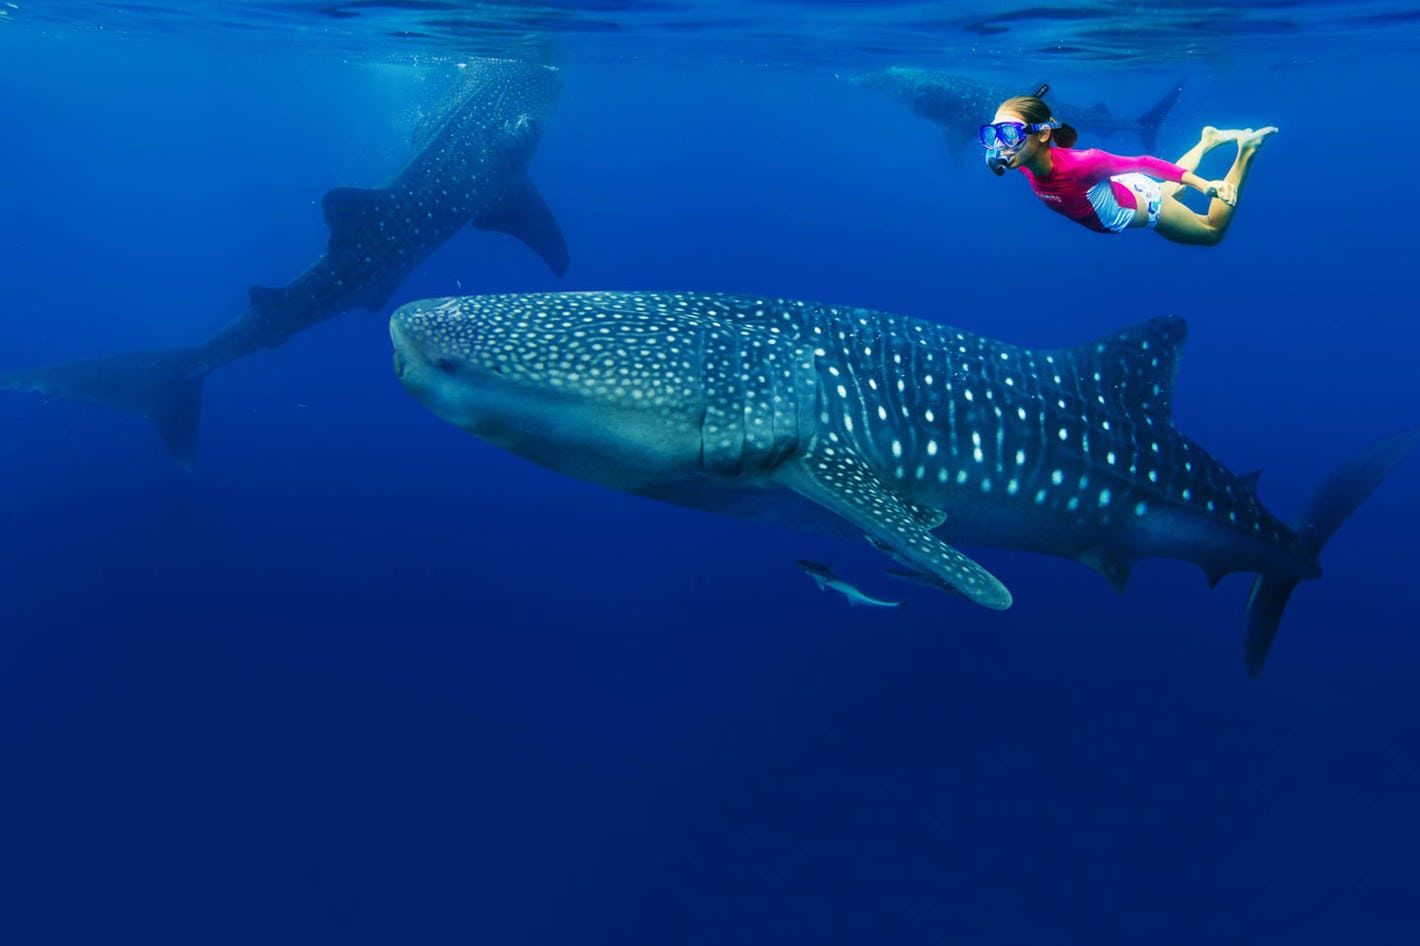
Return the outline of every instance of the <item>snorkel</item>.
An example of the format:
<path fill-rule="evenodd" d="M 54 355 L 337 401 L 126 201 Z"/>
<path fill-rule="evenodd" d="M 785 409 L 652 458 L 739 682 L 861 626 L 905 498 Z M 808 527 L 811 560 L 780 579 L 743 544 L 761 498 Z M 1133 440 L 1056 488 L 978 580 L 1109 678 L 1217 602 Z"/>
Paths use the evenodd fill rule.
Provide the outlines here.
<path fill-rule="evenodd" d="M 989 170 L 996 176 L 1003 176 L 1010 167 L 1010 163 L 1015 154 L 1020 150 L 1020 146 L 1007 151 L 999 143 L 995 146 L 987 148 L 984 157 L 985 163 Z M 1050 88 L 1048 83 L 1042 83 L 1033 94 L 1033 98 L 1043 98 Z"/>

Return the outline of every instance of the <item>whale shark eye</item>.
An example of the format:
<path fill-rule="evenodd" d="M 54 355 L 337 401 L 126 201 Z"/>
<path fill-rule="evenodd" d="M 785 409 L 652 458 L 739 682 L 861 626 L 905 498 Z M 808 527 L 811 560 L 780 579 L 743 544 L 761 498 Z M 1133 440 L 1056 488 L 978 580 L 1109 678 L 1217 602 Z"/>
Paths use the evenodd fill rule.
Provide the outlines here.
<path fill-rule="evenodd" d="M 458 369 L 457 363 L 448 358 L 440 357 L 434 361 L 434 367 L 443 374 L 453 375 L 457 373 Z"/>

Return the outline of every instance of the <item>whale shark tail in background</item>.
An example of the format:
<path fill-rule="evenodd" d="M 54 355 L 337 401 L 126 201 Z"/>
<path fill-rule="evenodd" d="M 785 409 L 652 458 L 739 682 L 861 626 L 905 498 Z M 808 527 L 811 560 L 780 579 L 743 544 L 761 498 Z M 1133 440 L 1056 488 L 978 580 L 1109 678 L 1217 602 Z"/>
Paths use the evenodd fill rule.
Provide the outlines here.
<path fill-rule="evenodd" d="M 202 387 L 208 370 L 199 348 L 128 352 L 0 374 L 0 390 L 30 391 L 49 396 L 70 398 L 137 413 L 151 421 L 174 458 L 188 470 L 193 463 L 198 433 Z"/>
<path fill-rule="evenodd" d="M 1367 498 L 1420 438 L 1420 426 L 1390 436 L 1372 444 L 1352 457 L 1327 480 L 1291 525 L 1293 529 L 1311 543 L 1317 554 L 1341 525 Z M 1254 581 L 1247 601 L 1244 646 L 1247 672 L 1254 677 L 1261 672 L 1290 595 L 1300 580 L 1293 578 L 1259 575 Z"/>
<path fill-rule="evenodd" d="M 1143 143 L 1145 153 L 1153 155 L 1156 151 L 1158 134 L 1163 121 L 1182 96 L 1184 80 L 1180 79 L 1149 109 L 1132 121 L 1114 115 L 1106 104 L 1100 103 L 1086 110 L 1080 119 L 1086 128 L 1107 133 L 1111 131 L 1134 131 Z"/>
<path fill-rule="evenodd" d="M 1139 134 L 1143 142 L 1146 153 L 1153 154 L 1157 146 L 1157 135 L 1162 122 L 1181 97 L 1185 79 L 1180 79 L 1157 103 L 1137 119 Z"/>

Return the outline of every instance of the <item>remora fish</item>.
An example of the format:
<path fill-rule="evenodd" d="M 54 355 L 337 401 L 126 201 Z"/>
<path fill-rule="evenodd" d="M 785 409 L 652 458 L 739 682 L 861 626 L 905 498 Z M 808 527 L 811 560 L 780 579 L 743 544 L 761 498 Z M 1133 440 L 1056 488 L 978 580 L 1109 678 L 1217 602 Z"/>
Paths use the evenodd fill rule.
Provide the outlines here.
<path fill-rule="evenodd" d="M 956 543 L 1009 547 L 1074 558 L 1096 569 L 1121 590 L 1136 559 L 1155 555 L 1195 562 L 1213 582 L 1233 571 L 1258 573 L 1248 604 L 1244 654 L 1249 672 L 1259 672 L 1292 588 L 1318 576 L 1321 546 L 1420 437 L 1420 428 L 1397 434 L 1360 453 L 1328 481 L 1292 527 L 1261 506 L 1251 477 L 1239 477 L 1173 428 L 1171 416 L 1173 385 L 1186 323 L 1177 318 L 1158 318 L 1075 348 L 1036 351 L 939 325 L 877 311 L 788 300 L 712 294 L 609 292 L 474 296 L 420 301 L 398 308 L 390 322 L 397 374 L 407 388 L 435 414 L 494 444 L 552 469 L 634 494 L 719 512 L 849 526 L 902 563 L 987 608 L 1005 609 L 1013 599 L 1001 581 L 955 547 Z"/>
<path fill-rule="evenodd" d="M 943 127 L 953 147 L 964 152 L 976 143 L 979 126 L 992 120 L 998 106 L 1009 97 L 1033 93 L 1040 85 L 1020 89 L 983 82 L 944 71 L 905 67 L 892 67 L 885 70 L 855 76 L 849 81 L 887 93 L 910 107 L 917 114 Z M 1141 139 L 1145 153 L 1155 153 L 1158 129 L 1165 117 L 1181 96 L 1183 83 L 1181 79 L 1160 98 L 1156 104 L 1137 118 L 1115 116 L 1103 103 L 1082 109 L 1048 95 L 1053 117 L 1076 128 L 1083 137 L 1107 136 L 1121 132 L 1135 133 Z"/>
<path fill-rule="evenodd" d="M 326 252 L 285 288 L 252 287 L 249 309 L 196 348 L 133 352 L 0 374 L 0 389 L 35 391 L 102 404 L 142 414 L 155 424 L 170 451 L 184 466 L 191 465 L 196 445 L 203 380 L 209 372 L 263 348 L 276 348 L 295 334 L 351 309 L 380 310 L 408 273 L 465 224 L 510 233 L 534 249 L 559 276 L 568 268 L 568 253 L 560 227 L 529 178 L 527 169 L 560 86 L 557 70 L 507 59 L 469 62 L 443 103 L 414 128 L 412 158 L 393 180 L 379 189 L 338 188 L 325 194 L 321 205 L 330 231 Z"/>
<path fill-rule="evenodd" d="M 851 606 L 899 607 L 907 603 L 902 601 L 887 601 L 871 597 L 849 582 L 834 573 L 830 567 L 824 564 L 799 559 L 796 563 L 800 569 L 814 581 L 820 590 L 830 589 L 841 593 Z"/>

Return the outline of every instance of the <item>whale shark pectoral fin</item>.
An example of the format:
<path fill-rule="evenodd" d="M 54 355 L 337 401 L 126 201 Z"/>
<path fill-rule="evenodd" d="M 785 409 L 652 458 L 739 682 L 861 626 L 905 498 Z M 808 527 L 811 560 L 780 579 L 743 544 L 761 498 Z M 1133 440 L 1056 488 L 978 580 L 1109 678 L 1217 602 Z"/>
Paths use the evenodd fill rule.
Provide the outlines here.
<path fill-rule="evenodd" d="M 559 277 L 565 275 L 569 262 L 569 253 L 560 225 L 540 194 L 530 180 L 525 178 L 521 185 L 513 188 L 508 197 L 489 210 L 475 216 L 472 222 L 476 228 L 504 232 L 520 240 L 536 252 Z"/>
<path fill-rule="evenodd" d="M 930 533 L 916 513 L 892 492 L 857 458 L 843 455 L 829 456 L 811 454 L 782 474 L 785 485 L 836 514 L 863 531 L 870 542 L 906 566 L 921 571 L 979 605 L 1002 611 L 1012 605 L 1011 595 L 1003 584 L 975 561 Z"/>

